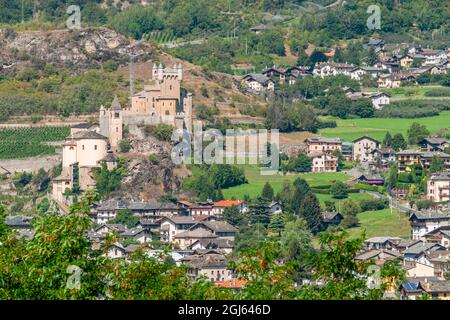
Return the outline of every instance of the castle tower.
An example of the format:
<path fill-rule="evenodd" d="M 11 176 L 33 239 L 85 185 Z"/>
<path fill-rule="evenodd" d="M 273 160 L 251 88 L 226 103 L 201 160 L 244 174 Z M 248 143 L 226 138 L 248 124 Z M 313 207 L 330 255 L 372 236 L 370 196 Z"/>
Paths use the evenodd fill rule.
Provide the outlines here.
<path fill-rule="evenodd" d="M 112 103 L 111 107 L 109 111 L 109 134 L 108 136 L 111 147 L 115 150 L 117 149 L 119 143 L 123 138 L 123 131 L 122 124 L 123 126 L 122 112 L 122 108 L 118 99 L 117 94 Z"/>
<path fill-rule="evenodd" d="M 99 120 L 100 134 L 106 137 L 109 137 L 109 111 L 102 105 L 100 108 Z"/>

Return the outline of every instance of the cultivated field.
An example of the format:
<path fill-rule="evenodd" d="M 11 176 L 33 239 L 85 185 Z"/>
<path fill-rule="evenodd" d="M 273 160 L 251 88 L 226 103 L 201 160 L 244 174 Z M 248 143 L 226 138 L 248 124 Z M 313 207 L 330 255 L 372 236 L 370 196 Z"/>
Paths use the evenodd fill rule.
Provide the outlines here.
<path fill-rule="evenodd" d="M 346 141 L 351 141 L 361 136 L 366 135 L 381 141 L 388 130 L 392 134 L 401 133 L 405 136 L 408 129 L 414 121 L 426 126 L 431 132 L 435 132 L 440 129 L 450 127 L 450 111 L 446 112 L 443 112 L 438 116 L 411 119 L 401 118 L 376 118 L 354 119 L 348 119 L 344 120 L 340 119 L 336 119 L 337 124 L 337 128 L 328 128 L 320 130 L 320 135 L 326 137 L 339 137 Z"/>
<path fill-rule="evenodd" d="M 0 159 L 16 159 L 55 154 L 55 146 L 47 144 L 45 143 L 60 141 L 64 140 L 65 137 L 69 135 L 70 131 L 69 127 L 38 127 L 34 128 L 0 129 Z"/>

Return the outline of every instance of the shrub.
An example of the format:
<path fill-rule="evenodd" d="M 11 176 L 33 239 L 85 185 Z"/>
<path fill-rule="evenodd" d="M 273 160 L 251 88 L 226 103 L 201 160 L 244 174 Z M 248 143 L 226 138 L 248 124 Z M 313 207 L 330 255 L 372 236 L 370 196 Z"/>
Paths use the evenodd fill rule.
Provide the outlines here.
<path fill-rule="evenodd" d="M 384 209 L 388 207 L 388 200 L 386 199 L 368 199 L 360 201 L 359 205 L 360 205 L 362 211 L 375 211 Z"/>

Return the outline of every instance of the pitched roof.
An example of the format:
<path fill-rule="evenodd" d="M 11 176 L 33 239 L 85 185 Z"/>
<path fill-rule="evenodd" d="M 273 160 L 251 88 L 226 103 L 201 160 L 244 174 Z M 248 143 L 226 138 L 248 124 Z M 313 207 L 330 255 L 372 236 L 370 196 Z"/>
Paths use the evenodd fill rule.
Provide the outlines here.
<path fill-rule="evenodd" d="M 33 219 L 33 217 L 23 216 L 11 216 L 6 218 L 5 224 L 9 227 L 31 227 L 31 223 Z"/>
<path fill-rule="evenodd" d="M 378 144 L 382 144 L 377 140 L 368 136 L 363 136 L 361 137 L 360 137 L 354 140 L 353 143 L 355 143 L 362 140 L 366 139 L 374 142 Z"/>
<path fill-rule="evenodd" d="M 86 129 L 90 128 L 92 125 L 92 124 L 85 122 L 84 123 L 80 123 L 72 125 L 71 128 Z"/>
<path fill-rule="evenodd" d="M 219 221 L 215 220 L 217 221 L 205 221 L 200 224 L 202 224 L 211 229 L 215 232 L 236 232 L 239 230 L 238 229 L 227 222 L 225 221 Z"/>
<path fill-rule="evenodd" d="M 86 130 L 82 130 L 84 131 L 79 131 L 70 136 L 68 139 L 78 140 L 83 139 L 96 139 L 107 140 L 108 138 L 94 131 Z"/>
<path fill-rule="evenodd" d="M 342 219 L 342 215 L 338 212 L 322 212 L 322 217 L 325 222 L 334 220 L 337 216 L 341 216 Z"/>
<path fill-rule="evenodd" d="M 216 207 L 227 207 L 238 206 L 244 203 L 242 200 L 220 200 L 222 201 L 215 202 L 214 205 Z"/>
<path fill-rule="evenodd" d="M 174 216 L 172 217 L 166 217 L 162 220 L 169 220 L 176 224 L 191 224 L 193 225 L 197 223 L 197 222 L 193 217 L 189 216 Z"/>
<path fill-rule="evenodd" d="M 403 251 L 403 254 L 419 255 L 434 248 L 437 250 L 441 246 L 435 243 L 419 242 L 409 247 Z"/>
<path fill-rule="evenodd" d="M 191 230 L 187 230 L 180 233 L 174 236 L 174 238 L 200 238 L 198 239 L 207 238 L 214 238 L 218 237 L 208 230 L 197 228 L 198 229 Z"/>

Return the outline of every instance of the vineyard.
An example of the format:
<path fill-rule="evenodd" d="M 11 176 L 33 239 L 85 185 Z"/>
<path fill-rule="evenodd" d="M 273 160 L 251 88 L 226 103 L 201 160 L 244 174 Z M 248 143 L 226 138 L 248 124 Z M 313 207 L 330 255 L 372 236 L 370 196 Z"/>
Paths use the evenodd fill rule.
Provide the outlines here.
<path fill-rule="evenodd" d="M 44 127 L 40 128 L 27 128 L 5 129 L 0 129 L 0 159 L 15 159 L 39 156 L 44 155 L 51 155 L 55 154 L 55 147 L 45 144 L 47 142 L 63 141 L 65 137 L 69 135 L 70 131 L 69 127 Z"/>
<path fill-rule="evenodd" d="M 176 41 L 177 38 L 170 32 L 152 31 L 154 32 L 149 33 L 144 35 L 143 38 L 148 41 L 151 41 L 162 44 L 164 43 L 168 43 Z"/>

